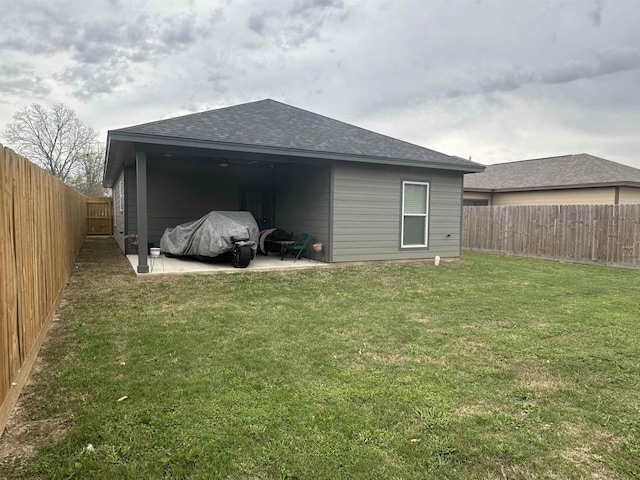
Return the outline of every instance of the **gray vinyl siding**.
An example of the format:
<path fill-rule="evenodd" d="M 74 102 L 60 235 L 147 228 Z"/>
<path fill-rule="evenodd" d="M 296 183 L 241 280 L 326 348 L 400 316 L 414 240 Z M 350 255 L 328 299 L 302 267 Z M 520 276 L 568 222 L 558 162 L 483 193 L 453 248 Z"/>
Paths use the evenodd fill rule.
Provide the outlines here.
<path fill-rule="evenodd" d="M 334 169 L 333 192 L 333 228 L 332 249 L 334 262 L 417 259 L 432 258 L 438 255 L 444 258 L 460 257 L 460 233 L 462 178 L 461 172 L 376 166 L 356 166 L 336 165 Z M 402 181 L 428 182 L 430 186 L 428 247 L 406 249 L 400 248 Z"/>
<path fill-rule="evenodd" d="M 148 157 L 147 163 L 148 217 L 148 241 L 157 245 L 166 228 L 198 219 L 207 213 L 214 210 L 222 211 L 226 210 L 237 211 L 240 207 L 242 186 L 259 186 L 270 187 L 272 183 L 272 169 L 267 166 L 237 166 L 219 167 L 219 161 L 185 161 L 177 162 L 171 159 Z M 129 234 L 137 233 L 136 169 L 130 169 L 128 177 L 127 225 Z"/>
<path fill-rule="evenodd" d="M 330 261 L 329 228 L 330 184 L 331 167 L 320 167 L 308 165 L 288 165 L 286 166 L 276 166 L 275 197 L 275 226 L 295 235 L 307 232 L 310 236 L 310 243 L 323 243 L 323 252 L 316 257 L 321 260 Z"/>

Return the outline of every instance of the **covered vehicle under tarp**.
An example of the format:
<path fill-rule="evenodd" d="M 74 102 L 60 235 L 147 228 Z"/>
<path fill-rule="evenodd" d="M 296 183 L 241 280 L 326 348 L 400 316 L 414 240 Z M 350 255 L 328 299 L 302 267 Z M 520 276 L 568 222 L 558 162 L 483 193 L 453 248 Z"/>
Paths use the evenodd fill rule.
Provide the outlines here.
<path fill-rule="evenodd" d="M 160 243 L 160 250 L 166 254 L 177 256 L 215 257 L 233 251 L 238 245 L 249 246 L 252 251 L 251 257 L 255 256 L 259 233 L 259 228 L 252 214 L 247 211 L 212 211 L 198 220 L 182 224 L 172 228 L 167 228 L 162 236 Z"/>

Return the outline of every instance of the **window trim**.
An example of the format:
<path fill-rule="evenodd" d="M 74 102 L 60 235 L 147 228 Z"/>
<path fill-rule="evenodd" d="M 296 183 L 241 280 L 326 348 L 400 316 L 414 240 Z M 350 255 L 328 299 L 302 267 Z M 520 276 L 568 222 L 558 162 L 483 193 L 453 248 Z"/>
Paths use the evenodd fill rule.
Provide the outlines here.
<path fill-rule="evenodd" d="M 118 183 L 119 205 L 119 211 L 122 212 L 124 211 L 124 174 L 121 179 Z"/>
<path fill-rule="evenodd" d="M 401 215 L 400 248 L 402 249 L 421 248 L 428 248 L 429 238 L 428 240 L 429 224 L 430 192 L 430 182 L 420 181 L 402 181 Z M 408 185 L 422 185 L 427 187 L 426 195 L 425 214 L 409 214 L 405 213 L 405 208 L 406 186 Z M 404 240 L 404 235 L 405 217 L 423 217 L 425 220 L 425 244 L 413 244 L 405 245 Z"/>

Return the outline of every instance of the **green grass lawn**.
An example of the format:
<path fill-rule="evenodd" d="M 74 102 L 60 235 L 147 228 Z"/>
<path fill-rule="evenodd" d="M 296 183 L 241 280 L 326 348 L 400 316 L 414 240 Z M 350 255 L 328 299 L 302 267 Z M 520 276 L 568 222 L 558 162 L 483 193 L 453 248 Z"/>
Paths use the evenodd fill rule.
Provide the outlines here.
<path fill-rule="evenodd" d="M 490 478 L 619 479 L 640 477 L 640 271 L 466 253 L 459 262 L 438 267 L 426 264 L 378 264 L 297 271 L 136 278 L 111 239 L 88 240 L 67 290 L 63 307 L 13 420 L 0 443 L 0 478 L 54 478 L 347 479 Z"/>

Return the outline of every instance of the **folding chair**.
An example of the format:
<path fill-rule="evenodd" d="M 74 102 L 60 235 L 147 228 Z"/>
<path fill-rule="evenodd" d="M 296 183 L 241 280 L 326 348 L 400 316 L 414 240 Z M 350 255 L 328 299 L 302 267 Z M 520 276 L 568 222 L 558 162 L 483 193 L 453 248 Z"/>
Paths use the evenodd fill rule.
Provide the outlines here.
<path fill-rule="evenodd" d="M 302 252 L 306 250 L 308 256 L 310 261 L 310 257 L 308 249 L 307 244 L 309 240 L 309 234 L 303 232 L 296 240 L 294 244 L 288 247 L 287 248 L 287 259 L 292 256 L 294 257 L 294 263 L 301 256 Z"/>

